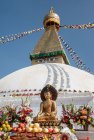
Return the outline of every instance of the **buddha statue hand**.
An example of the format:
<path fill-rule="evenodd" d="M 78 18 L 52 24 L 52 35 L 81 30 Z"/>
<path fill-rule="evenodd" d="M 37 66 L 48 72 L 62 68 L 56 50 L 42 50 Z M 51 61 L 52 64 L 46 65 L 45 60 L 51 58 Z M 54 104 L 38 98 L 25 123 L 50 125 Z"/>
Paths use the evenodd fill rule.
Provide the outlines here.
<path fill-rule="evenodd" d="M 51 117 L 55 117 L 55 116 L 54 112 L 51 112 Z"/>
<path fill-rule="evenodd" d="M 45 116 L 50 116 L 52 114 L 48 113 L 45 113 Z"/>

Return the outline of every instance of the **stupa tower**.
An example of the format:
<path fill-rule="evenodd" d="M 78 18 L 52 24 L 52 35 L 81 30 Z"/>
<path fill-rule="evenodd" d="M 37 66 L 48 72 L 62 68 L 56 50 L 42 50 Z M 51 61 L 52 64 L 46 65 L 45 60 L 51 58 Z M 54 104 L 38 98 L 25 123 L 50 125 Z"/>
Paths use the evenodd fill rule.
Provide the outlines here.
<path fill-rule="evenodd" d="M 48 63 L 62 63 L 69 64 L 68 58 L 67 57 L 64 51 L 63 47 L 59 38 L 58 33 L 60 25 L 60 19 L 58 15 L 54 12 L 53 8 L 52 7 L 48 14 L 44 18 L 43 24 L 45 29 L 45 32 L 42 37 L 39 41 L 37 45 L 35 47 L 31 55 L 30 56 L 31 62 L 32 60 L 32 66 L 33 64 Z"/>

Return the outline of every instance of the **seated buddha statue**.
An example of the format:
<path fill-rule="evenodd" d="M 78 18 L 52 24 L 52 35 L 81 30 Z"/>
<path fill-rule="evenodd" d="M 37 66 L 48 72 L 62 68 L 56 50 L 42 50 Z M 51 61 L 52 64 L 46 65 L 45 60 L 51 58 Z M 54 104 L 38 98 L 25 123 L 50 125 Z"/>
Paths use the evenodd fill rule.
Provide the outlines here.
<path fill-rule="evenodd" d="M 34 120 L 39 121 L 55 120 L 57 120 L 57 116 L 56 118 L 57 112 L 56 101 L 55 101 L 57 97 L 57 92 L 55 88 L 50 85 L 46 85 L 48 86 L 45 86 L 41 92 L 40 97 L 41 95 L 42 102 L 40 104 L 40 110 L 38 114 L 34 119 Z"/>

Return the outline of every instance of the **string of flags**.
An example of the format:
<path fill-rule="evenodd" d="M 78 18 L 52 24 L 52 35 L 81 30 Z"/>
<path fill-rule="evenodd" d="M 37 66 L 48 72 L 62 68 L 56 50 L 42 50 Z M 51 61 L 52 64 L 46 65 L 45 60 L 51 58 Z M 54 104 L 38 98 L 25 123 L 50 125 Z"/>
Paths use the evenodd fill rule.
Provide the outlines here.
<path fill-rule="evenodd" d="M 66 28 L 79 29 L 90 29 L 94 28 L 94 23 L 88 23 L 90 24 L 86 24 L 74 25 L 61 25 L 60 27 Z"/>
<path fill-rule="evenodd" d="M 36 29 L 34 29 L 29 31 L 23 32 L 17 34 L 7 35 L 9 36 L 4 36 L 0 37 L 0 44 L 3 44 L 8 42 L 13 41 L 17 39 L 19 39 L 23 37 L 33 33 L 36 32 L 40 31 L 44 29 L 44 27 Z M 88 24 L 73 25 L 60 25 L 60 27 L 66 28 L 79 29 L 90 29 L 94 28 L 94 23 L 90 23 Z"/>
<path fill-rule="evenodd" d="M 64 46 L 67 50 L 74 61 L 76 65 L 79 69 L 86 70 L 84 71 L 90 72 L 90 70 L 87 66 L 86 68 L 86 65 L 77 54 L 64 40 L 60 35 L 59 37 L 63 43 Z"/>
<path fill-rule="evenodd" d="M 90 72 L 90 69 L 87 67 L 86 66 L 77 54 L 78 53 L 74 53 L 76 52 L 65 42 L 61 36 L 60 37 L 60 38 L 63 43 L 65 47 L 68 51 L 70 55 L 74 61 L 77 67 L 88 72 Z M 36 32 L 43 30 L 44 30 L 44 27 L 36 29 L 34 29 L 29 31 L 23 32 L 16 34 L 12 35 L 14 34 L 11 35 L 0 37 L 0 44 L 3 44 L 8 42 L 13 41 L 17 39 L 19 39 L 23 37 L 33 33 Z M 59 27 L 67 28 L 80 29 L 89 29 L 94 28 L 94 23 L 88 23 L 90 24 L 75 25 L 63 25 Z"/>
<path fill-rule="evenodd" d="M 0 91 L 0 97 L 10 96 L 14 97 L 21 96 L 39 96 L 41 92 L 41 89 L 37 90 L 38 89 L 24 89 L 20 90 L 16 89 L 18 90 L 7 90 L 9 91 L 5 90 L 7 91 L 3 90 L 5 91 Z M 90 95 L 94 94 L 94 92 L 88 91 L 74 90 L 76 89 L 72 90 L 69 89 L 70 90 L 66 89 L 58 89 L 59 94 L 66 93 L 64 94 L 71 93 L 78 93 L 75 95 L 79 95 L 81 92 L 81 95 Z"/>
<path fill-rule="evenodd" d="M 0 44 L 3 44 L 8 42 L 13 41 L 17 39 L 19 39 L 23 37 L 33 33 L 36 32 L 43 30 L 45 28 L 41 27 L 43 28 L 34 29 L 29 31 L 23 32 L 17 34 L 7 35 L 9 36 L 4 36 L 0 37 Z"/>

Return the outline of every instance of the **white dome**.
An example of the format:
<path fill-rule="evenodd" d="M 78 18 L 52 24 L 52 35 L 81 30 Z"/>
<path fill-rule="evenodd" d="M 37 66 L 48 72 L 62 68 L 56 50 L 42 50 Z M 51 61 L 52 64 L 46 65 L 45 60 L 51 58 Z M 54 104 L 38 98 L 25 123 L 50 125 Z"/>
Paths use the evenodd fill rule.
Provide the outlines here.
<path fill-rule="evenodd" d="M 6 76 L 0 80 L 0 89 L 1 91 L 16 90 L 21 90 L 25 89 L 30 90 L 28 89 L 36 90 L 36 92 L 43 88 L 48 83 L 52 85 L 57 89 L 78 90 L 77 91 L 81 90 L 82 91 L 88 91 L 93 92 L 94 90 L 94 75 L 90 74 L 89 73 L 82 70 L 80 70 L 71 66 L 63 64 L 55 63 L 46 63 L 42 64 L 39 64 L 31 66 L 24 68 L 12 73 L 7 76 Z"/>
<path fill-rule="evenodd" d="M 19 105 L 21 104 L 21 98 L 27 97 L 22 95 L 25 94 L 33 94 L 30 96 L 28 96 L 30 101 L 30 104 L 32 108 L 34 111 L 34 117 L 39 112 L 39 108 L 41 100 L 39 96 L 39 95 L 40 95 L 40 91 L 43 87 L 49 83 L 50 84 L 54 86 L 57 90 L 62 89 L 59 93 L 60 93 L 57 99 L 58 113 L 59 118 L 61 115 L 62 109 L 62 105 L 61 107 L 62 102 L 65 104 L 70 104 L 70 103 L 78 105 L 86 104 L 90 102 L 92 103 L 93 95 L 92 97 L 92 92 L 94 92 L 94 77 L 93 75 L 86 72 L 73 67 L 65 64 L 53 63 L 46 63 L 42 64 L 39 64 L 31 66 L 24 68 L 12 73 L 5 77 L 0 80 L 0 91 L 1 95 L 0 100 L 1 100 L 0 105 L 1 106 L 8 104 L 8 102 L 12 104 Z M 74 90 L 78 91 L 76 95 L 74 91 Z M 15 99 L 14 93 L 15 94 L 17 95 Z M 85 93 L 84 91 L 90 91 Z M 83 92 L 79 92 L 79 90 L 81 91 Z M 20 97 L 18 96 L 20 93 Z M 68 91 L 70 90 L 71 92 Z M 38 96 L 34 96 L 37 95 L 38 95 Z M 2 103 L 3 101 L 3 105 Z"/>

